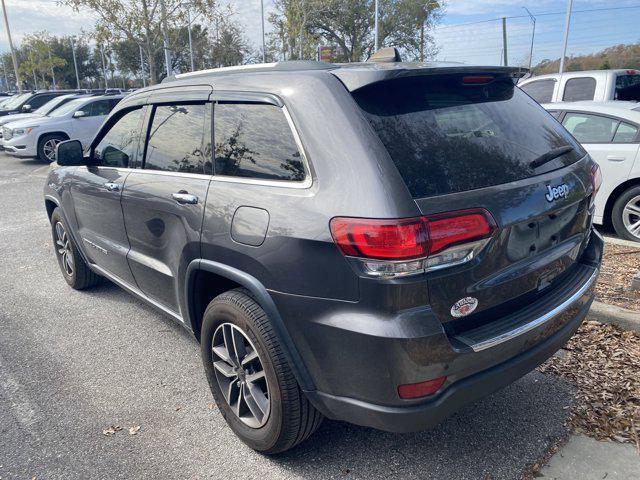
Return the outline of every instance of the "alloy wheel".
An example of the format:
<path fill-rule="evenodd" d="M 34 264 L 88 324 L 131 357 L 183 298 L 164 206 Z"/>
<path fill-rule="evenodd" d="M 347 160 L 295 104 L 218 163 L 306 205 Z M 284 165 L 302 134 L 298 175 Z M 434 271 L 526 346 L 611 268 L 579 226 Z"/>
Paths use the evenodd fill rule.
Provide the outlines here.
<path fill-rule="evenodd" d="M 223 323 L 215 330 L 212 341 L 213 363 L 219 388 L 232 411 L 243 423 L 251 428 L 260 428 L 267 422 L 270 411 L 270 399 L 269 390 L 263 364 L 255 347 L 244 331 L 236 325 L 229 323 Z"/>
<path fill-rule="evenodd" d="M 71 277 L 74 271 L 74 262 L 71 247 L 70 240 L 64 227 L 61 222 L 56 222 L 55 226 L 57 251 L 62 267 L 67 275 Z"/>
<path fill-rule="evenodd" d="M 624 207 L 623 212 L 622 219 L 625 227 L 629 233 L 640 240 L 640 194 L 638 196 L 631 198 Z"/>
<path fill-rule="evenodd" d="M 43 152 L 47 160 L 54 161 L 56 147 L 61 141 L 61 140 L 53 138 L 48 140 L 43 144 Z"/>

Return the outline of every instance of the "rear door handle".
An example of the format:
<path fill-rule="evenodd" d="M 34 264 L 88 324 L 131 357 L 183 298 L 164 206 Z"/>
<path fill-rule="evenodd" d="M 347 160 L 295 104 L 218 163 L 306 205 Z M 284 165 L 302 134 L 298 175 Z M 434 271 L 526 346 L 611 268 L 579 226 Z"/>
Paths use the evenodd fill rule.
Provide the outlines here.
<path fill-rule="evenodd" d="M 121 187 L 121 185 L 117 183 L 109 182 L 108 182 L 104 184 L 104 186 L 107 190 L 111 192 L 115 192 L 120 191 Z"/>
<path fill-rule="evenodd" d="M 614 162 L 624 162 L 626 159 L 626 157 L 614 156 L 607 156 L 607 160 Z"/>
<path fill-rule="evenodd" d="M 198 203 L 198 197 L 189 193 L 185 191 L 179 191 L 181 192 L 171 194 L 173 199 L 180 204 L 194 204 L 194 205 Z"/>

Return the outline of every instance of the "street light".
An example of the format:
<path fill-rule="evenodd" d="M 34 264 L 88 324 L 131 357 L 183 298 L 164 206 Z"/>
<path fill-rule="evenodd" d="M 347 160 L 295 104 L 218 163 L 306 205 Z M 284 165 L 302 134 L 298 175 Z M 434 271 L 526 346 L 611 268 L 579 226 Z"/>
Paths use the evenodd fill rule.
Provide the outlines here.
<path fill-rule="evenodd" d="M 265 37 L 264 10 L 264 0 L 261 0 L 261 20 L 262 42 L 262 62 L 266 64 L 266 46 Z"/>
<path fill-rule="evenodd" d="M 70 39 L 72 51 L 72 55 L 74 64 L 74 68 L 76 77 L 77 85 L 77 89 L 80 89 L 81 87 L 77 64 L 75 46 L 74 41 L 74 37 L 72 36 L 71 35 Z"/>

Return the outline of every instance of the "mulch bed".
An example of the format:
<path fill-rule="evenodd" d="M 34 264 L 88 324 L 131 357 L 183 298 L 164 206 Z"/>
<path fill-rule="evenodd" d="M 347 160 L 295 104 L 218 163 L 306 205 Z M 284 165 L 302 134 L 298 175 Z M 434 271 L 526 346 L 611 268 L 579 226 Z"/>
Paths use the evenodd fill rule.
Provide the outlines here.
<path fill-rule="evenodd" d="M 605 251 L 600 274 L 596 288 L 596 300 L 604 303 L 621 307 L 629 310 L 640 311 L 640 291 L 634 291 L 630 289 L 631 281 L 633 277 L 640 269 L 640 245 L 636 248 L 607 243 L 605 246 Z"/>
<path fill-rule="evenodd" d="M 609 440 L 635 444 L 640 455 L 640 363 L 640 334 L 623 330 L 616 326 L 603 324 L 593 321 L 586 321 L 568 343 L 562 355 L 554 356 L 538 368 L 541 372 L 556 374 L 570 381 L 576 388 L 576 400 L 571 408 L 568 426 L 576 433 L 581 433 L 600 440 Z"/>

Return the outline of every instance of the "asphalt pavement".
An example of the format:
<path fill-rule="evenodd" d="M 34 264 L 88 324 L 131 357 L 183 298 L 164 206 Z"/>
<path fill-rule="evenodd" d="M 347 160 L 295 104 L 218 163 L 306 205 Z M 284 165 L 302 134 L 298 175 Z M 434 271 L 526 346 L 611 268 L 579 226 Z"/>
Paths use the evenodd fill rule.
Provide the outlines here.
<path fill-rule="evenodd" d="M 315 435 L 292 451 L 276 457 L 258 455 L 235 438 L 214 406 L 202 368 L 197 341 L 170 318 L 144 304 L 109 282 L 93 290 L 78 292 L 68 287 L 58 270 L 41 192 L 48 167 L 34 160 L 18 160 L 0 153 L 0 389 L 0 479 L 201 479 L 276 479 L 357 478 L 518 479 L 527 465 L 539 459 L 555 438 L 565 435 L 564 423 L 572 397 L 570 386 L 557 378 L 533 372 L 506 389 L 468 407 L 433 430 L 416 434 L 398 435 L 326 420 Z M 123 427 L 111 436 L 102 433 L 111 426 Z M 135 435 L 129 435 L 129 427 L 141 427 Z"/>

